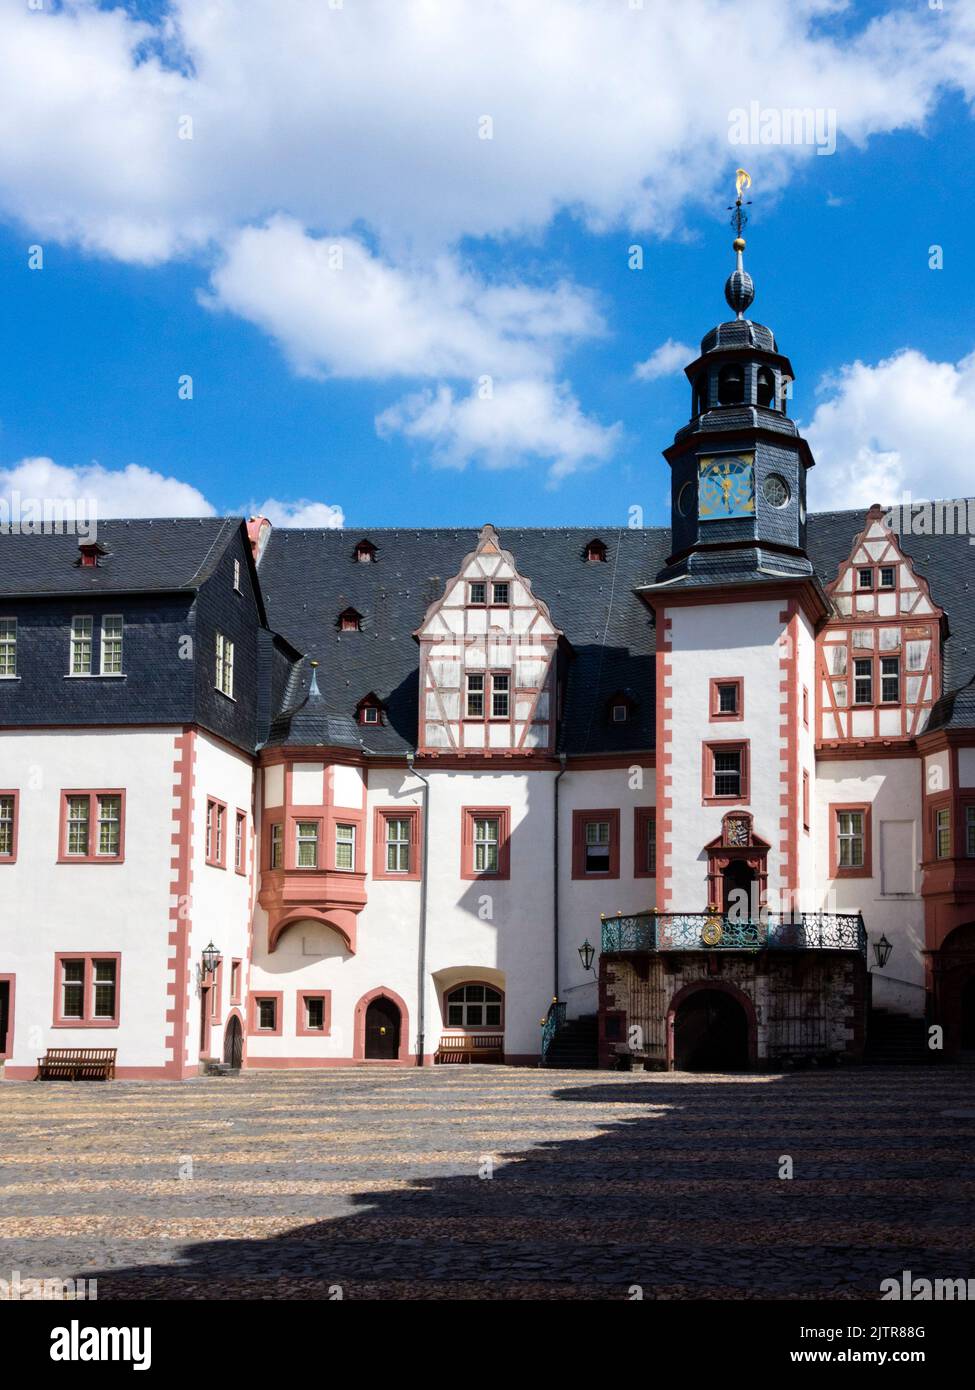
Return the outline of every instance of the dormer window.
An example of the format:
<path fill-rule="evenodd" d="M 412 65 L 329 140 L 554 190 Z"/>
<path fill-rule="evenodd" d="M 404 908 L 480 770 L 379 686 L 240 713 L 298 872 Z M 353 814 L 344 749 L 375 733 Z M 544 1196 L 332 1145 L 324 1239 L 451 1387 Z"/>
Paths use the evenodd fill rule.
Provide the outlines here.
<path fill-rule="evenodd" d="M 607 548 L 605 543 L 599 538 L 593 538 L 588 542 L 585 552 L 585 560 L 590 563 L 601 562 L 606 562 L 607 558 Z"/>
<path fill-rule="evenodd" d="M 611 696 L 607 705 L 607 709 L 609 721 L 614 724 L 628 723 L 633 717 L 637 706 L 637 702 L 633 695 L 622 689 Z"/>
<path fill-rule="evenodd" d="M 374 563 L 376 559 L 376 547 L 372 542 L 365 538 L 357 543 L 354 552 L 354 558 L 357 563 Z"/>
<path fill-rule="evenodd" d="M 80 541 L 79 546 L 79 556 L 77 564 L 82 567 L 96 567 L 101 563 L 101 558 L 108 553 L 105 547 L 96 541 Z"/>
<path fill-rule="evenodd" d="M 356 708 L 357 720 L 361 725 L 378 726 L 383 723 L 383 708 L 382 703 L 376 695 L 371 692 L 358 703 Z"/>
<path fill-rule="evenodd" d="M 362 623 L 362 615 L 356 610 L 350 607 L 345 610 L 339 615 L 338 622 L 339 631 L 348 632 L 361 631 Z"/>

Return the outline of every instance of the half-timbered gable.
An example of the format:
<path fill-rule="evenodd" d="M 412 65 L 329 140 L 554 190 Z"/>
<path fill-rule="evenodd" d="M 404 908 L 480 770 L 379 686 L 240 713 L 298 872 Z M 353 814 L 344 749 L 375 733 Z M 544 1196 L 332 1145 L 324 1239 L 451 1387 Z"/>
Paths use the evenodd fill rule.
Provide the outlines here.
<path fill-rule="evenodd" d="M 832 601 L 833 616 L 820 635 L 818 657 L 819 737 L 822 742 L 905 739 L 918 735 L 941 691 L 941 641 L 945 614 L 933 599 L 927 583 L 884 520 L 883 508 L 871 508 L 865 528 L 857 535 L 850 552 L 827 591 Z"/>
<path fill-rule="evenodd" d="M 550 751 L 555 745 L 556 699 L 556 654 L 561 636 L 545 603 L 533 594 L 530 580 L 519 573 L 512 554 L 502 548 L 497 532 L 488 524 L 480 532 L 476 549 L 466 556 L 457 574 L 447 583 L 443 596 L 430 606 L 416 636 L 420 646 L 420 750 L 426 752 L 515 752 Z"/>

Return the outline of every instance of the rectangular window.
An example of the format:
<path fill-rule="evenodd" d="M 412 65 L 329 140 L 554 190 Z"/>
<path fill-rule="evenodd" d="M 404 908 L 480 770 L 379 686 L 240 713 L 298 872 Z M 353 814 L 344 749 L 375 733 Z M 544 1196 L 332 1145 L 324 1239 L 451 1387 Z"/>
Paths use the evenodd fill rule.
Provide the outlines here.
<path fill-rule="evenodd" d="M 344 870 L 355 870 L 355 854 L 356 830 L 354 825 L 337 824 L 335 828 L 335 864 L 337 869 Z"/>
<path fill-rule="evenodd" d="M 610 826 L 608 821 L 590 821 L 585 824 L 584 859 L 585 873 L 590 874 L 607 874 L 609 870 L 610 840 Z"/>
<path fill-rule="evenodd" d="M 90 796 L 85 795 L 72 795 L 67 798 L 67 854 L 72 855 L 88 856 L 89 828 Z"/>
<path fill-rule="evenodd" d="M 279 821 L 270 826 L 270 839 L 269 868 L 274 869 L 279 869 L 283 867 L 283 826 Z"/>
<path fill-rule="evenodd" d="M 738 686 L 734 684 L 720 684 L 718 688 L 718 712 L 728 714 L 737 712 L 738 702 Z"/>
<path fill-rule="evenodd" d="M 966 807 L 966 855 L 970 858 L 975 858 L 975 806 L 970 805 Z"/>
<path fill-rule="evenodd" d="M 840 868 L 863 868 L 865 860 L 864 814 L 860 811 L 839 811 L 837 815 L 838 864 Z"/>
<path fill-rule="evenodd" d="M 123 615 L 103 615 L 101 627 L 101 674 L 106 675 L 122 674 Z"/>
<path fill-rule="evenodd" d="M 219 632 L 216 635 L 216 687 L 220 692 L 229 697 L 233 698 L 234 672 L 234 642 Z"/>
<path fill-rule="evenodd" d="M 858 571 L 858 587 L 862 590 L 872 590 L 874 587 L 874 572 L 872 568 L 860 568 Z"/>
<path fill-rule="evenodd" d="M 98 817 L 98 852 L 100 856 L 114 857 L 119 855 L 121 847 L 121 797 L 116 794 L 102 794 L 97 797 Z"/>
<path fill-rule="evenodd" d="M 82 1020 L 84 1014 L 84 992 L 85 962 L 83 959 L 61 960 L 61 1018 Z"/>
<path fill-rule="evenodd" d="M 495 606 L 508 606 L 510 599 L 510 588 L 508 582 L 497 582 L 493 584 L 492 601 Z"/>
<path fill-rule="evenodd" d="M 17 618 L 0 618 L 0 678 L 6 677 L 11 678 L 17 675 L 16 663 Z"/>
<path fill-rule="evenodd" d="M 718 750 L 713 752 L 713 796 L 718 797 L 738 797 L 741 793 L 742 755 L 740 750 Z"/>
<path fill-rule="evenodd" d="M 807 729 L 809 726 L 809 692 L 808 687 L 803 686 L 802 691 L 802 712 L 803 724 Z"/>
<path fill-rule="evenodd" d="M 320 996 L 306 996 L 304 1000 L 305 1008 L 305 1026 L 310 1031 L 324 1031 L 324 998 Z"/>
<path fill-rule="evenodd" d="M 510 676 L 506 674 L 492 674 L 492 718 L 509 718 L 509 698 Z"/>
<path fill-rule="evenodd" d="M 101 960 L 95 959 L 93 963 L 93 1017 L 97 1019 L 114 1019 L 116 1011 L 116 962 L 112 960 Z"/>
<path fill-rule="evenodd" d="M 77 616 L 72 619 L 70 646 L 70 675 L 90 675 L 92 670 L 92 627 L 93 621 L 90 616 Z"/>
<path fill-rule="evenodd" d="M 499 865 L 500 827 L 498 818 L 493 817 L 478 817 L 474 819 L 473 834 L 473 862 L 475 874 L 497 874 Z"/>
<path fill-rule="evenodd" d="M 467 678 L 467 692 L 466 709 L 468 718 L 483 718 L 484 712 L 484 674 L 469 674 Z"/>
<path fill-rule="evenodd" d="M 951 857 L 951 813 L 949 807 L 938 808 L 935 814 L 935 843 L 936 855 L 938 859 L 946 859 Z"/>
<path fill-rule="evenodd" d="M 296 826 L 296 864 L 298 868 L 317 868 L 319 857 L 319 821 L 297 821 Z"/>
<path fill-rule="evenodd" d="M 411 824 L 410 819 L 389 817 L 385 821 L 385 853 L 386 873 L 405 874 L 410 871 L 410 836 Z"/>
<path fill-rule="evenodd" d="M 207 864 L 224 867 L 226 863 L 226 808 L 225 804 L 213 798 L 208 798 L 206 805 L 205 846 L 205 857 Z"/>
<path fill-rule="evenodd" d="M 231 963 L 230 978 L 230 1000 L 231 1004 L 240 1003 L 241 997 L 241 975 L 242 963 L 240 959 L 232 959 Z"/>
<path fill-rule="evenodd" d="M 810 780 L 808 771 L 803 770 L 802 775 L 802 810 L 803 826 L 804 830 L 808 832 L 810 828 Z"/>
<path fill-rule="evenodd" d="M 68 1025 L 94 1027 L 117 1026 L 119 1015 L 119 959 L 117 955 L 84 954 L 80 955 L 55 953 L 55 1026 Z"/>
<path fill-rule="evenodd" d="M 711 720 L 737 720 L 743 718 L 743 678 L 714 678 L 710 680 L 709 713 Z"/>
<path fill-rule="evenodd" d="M 486 604 L 487 587 L 485 582 L 474 581 L 469 584 L 469 604 L 475 606 L 482 606 Z"/>
<path fill-rule="evenodd" d="M 234 862 L 236 871 L 243 874 L 246 868 L 246 814 L 237 810 L 235 818 Z"/>
<path fill-rule="evenodd" d="M 277 1000 L 271 997 L 257 999 L 257 1026 L 260 1031 L 274 1031 L 276 1027 L 277 1011 Z"/>
<path fill-rule="evenodd" d="M 881 657 L 881 699 L 883 703 L 900 703 L 900 661 L 898 657 Z"/>
<path fill-rule="evenodd" d="M 854 660 L 854 704 L 859 705 L 868 705 L 873 703 L 873 663 L 871 658 Z"/>
<path fill-rule="evenodd" d="M 13 792 L 0 794 L 0 860 L 14 860 L 16 851 L 16 815 L 17 795 Z"/>
<path fill-rule="evenodd" d="M 896 569 L 892 566 L 882 566 L 879 571 L 879 587 L 883 589 L 894 589 L 896 581 Z"/>

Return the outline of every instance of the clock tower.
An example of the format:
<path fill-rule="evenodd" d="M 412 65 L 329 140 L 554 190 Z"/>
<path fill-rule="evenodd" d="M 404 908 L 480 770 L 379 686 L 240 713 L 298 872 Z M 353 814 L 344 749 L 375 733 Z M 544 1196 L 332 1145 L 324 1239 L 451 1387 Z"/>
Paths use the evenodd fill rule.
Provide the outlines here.
<path fill-rule="evenodd" d="M 806 475 L 815 460 L 787 411 L 793 374 L 789 359 L 779 352 L 772 329 L 744 317 L 755 296 L 754 282 L 743 266 L 745 209 L 742 204 L 742 170 L 734 212 L 736 266 L 725 284 L 725 297 L 736 317 L 715 327 L 702 340 L 700 355 L 685 369 L 692 393 L 691 420 L 679 430 L 664 456 L 671 467 L 672 535 L 671 555 L 657 582 L 699 584 L 749 582 L 768 576 L 805 578 L 813 572 L 806 554 Z"/>

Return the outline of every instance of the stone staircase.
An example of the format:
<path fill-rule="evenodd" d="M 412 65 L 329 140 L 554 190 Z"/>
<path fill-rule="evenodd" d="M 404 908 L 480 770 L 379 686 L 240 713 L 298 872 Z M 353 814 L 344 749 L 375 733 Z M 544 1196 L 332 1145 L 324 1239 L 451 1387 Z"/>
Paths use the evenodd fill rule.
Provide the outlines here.
<path fill-rule="evenodd" d="M 565 1069 L 598 1069 L 598 1016 L 593 1014 L 568 1020 L 558 1031 L 552 1041 L 547 1054 L 545 1064 L 546 1068 Z"/>
<path fill-rule="evenodd" d="M 927 1047 L 927 1026 L 925 1020 L 883 1008 L 875 1008 L 869 1013 L 864 1062 L 868 1064 L 887 1065 L 926 1065 L 938 1060 L 941 1055 Z"/>

